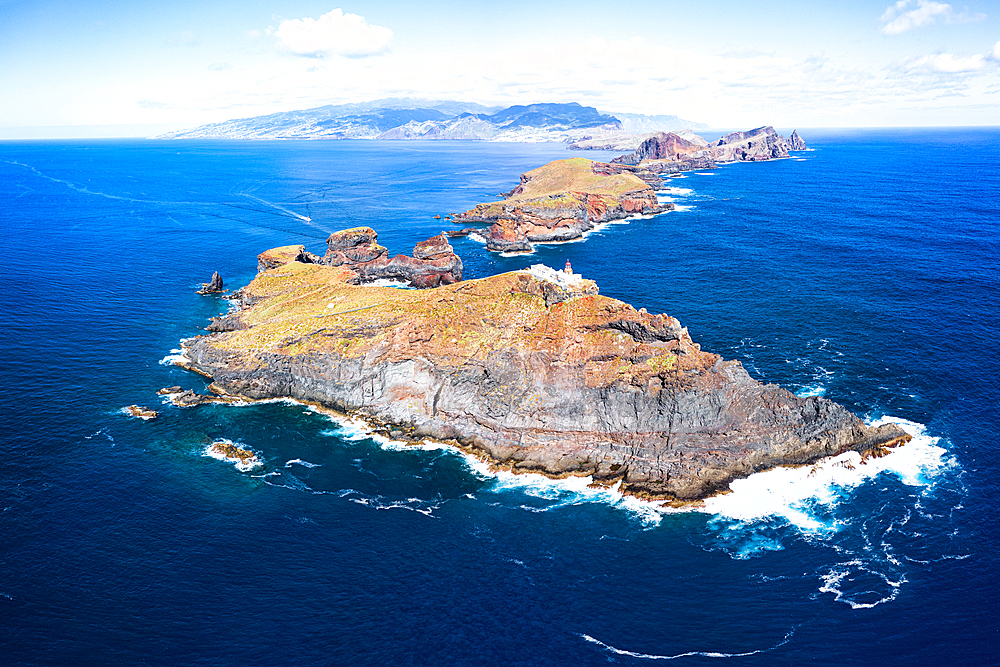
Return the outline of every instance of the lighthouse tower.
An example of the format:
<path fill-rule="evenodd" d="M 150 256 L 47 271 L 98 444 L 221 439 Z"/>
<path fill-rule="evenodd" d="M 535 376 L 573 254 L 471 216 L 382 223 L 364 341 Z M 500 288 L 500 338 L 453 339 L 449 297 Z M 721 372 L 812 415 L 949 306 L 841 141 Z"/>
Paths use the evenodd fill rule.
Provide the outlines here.
<path fill-rule="evenodd" d="M 572 275 L 573 271 L 569 260 L 567 260 L 564 269 L 564 273 Z"/>

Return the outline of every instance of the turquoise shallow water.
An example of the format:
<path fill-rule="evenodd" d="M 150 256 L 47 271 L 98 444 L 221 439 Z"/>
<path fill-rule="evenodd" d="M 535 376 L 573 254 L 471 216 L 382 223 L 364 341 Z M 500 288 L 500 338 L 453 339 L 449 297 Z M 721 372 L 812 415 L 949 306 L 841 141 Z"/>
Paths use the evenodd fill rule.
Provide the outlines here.
<path fill-rule="evenodd" d="M 991 602 L 996 576 L 997 298 L 1000 131 L 972 130 L 801 132 L 813 149 L 786 161 L 726 166 L 671 181 L 669 194 L 684 210 L 604 228 L 580 243 L 541 247 L 531 257 L 500 258 L 469 239 L 454 242 L 471 278 L 566 259 L 610 296 L 678 317 L 704 348 L 740 359 L 757 378 L 839 401 L 870 420 L 887 415 L 911 421 L 919 443 L 877 475 L 832 470 L 818 481 L 782 480 L 736 492 L 737 509 L 665 515 L 608 494 L 534 478 L 495 477 L 449 450 L 401 450 L 301 407 L 282 403 L 183 410 L 163 405 L 161 419 L 146 423 L 124 417 L 120 407 L 133 403 L 161 407 L 154 390 L 174 383 L 201 390 L 205 381 L 160 361 L 227 304 L 192 292 L 217 269 L 233 288 L 251 280 L 260 250 L 300 242 L 319 252 L 328 231 L 371 224 L 391 252 L 402 252 L 448 225 L 432 216 L 465 209 L 515 184 L 520 173 L 568 153 L 561 145 L 389 142 L 10 142 L 0 144 L 0 296 L 6 356 L 0 424 L 0 643 L 5 664 L 641 664 L 666 658 L 694 665 L 720 658 L 740 664 L 987 664 L 998 636 Z M 225 437 L 261 452 L 264 468 L 247 474 L 203 454 L 206 444 Z"/>

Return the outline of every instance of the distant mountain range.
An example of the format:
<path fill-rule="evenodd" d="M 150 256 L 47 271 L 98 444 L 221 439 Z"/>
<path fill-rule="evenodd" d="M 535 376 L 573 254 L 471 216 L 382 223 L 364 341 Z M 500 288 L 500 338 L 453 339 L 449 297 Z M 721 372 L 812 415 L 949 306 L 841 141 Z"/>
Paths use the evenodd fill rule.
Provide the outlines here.
<path fill-rule="evenodd" d="M 675 116 L 608 113 L 576 103 L 548 103 L 512 106 L 504 108 L 448 101 L 431 101 L 402 98 L 390 98 L 366 103 L 324 106 L 311 109 L 278 113 L 205 125 L 191 129 L 172 132 L 154 137 L 160 139 L 209 138 L 249 139 L 296 139 L 479 140 L 503 142 L 574 142 L 620 137 L 631 134 L 688 129 L 706 129 L 706 125 L 683 120 Z"/>

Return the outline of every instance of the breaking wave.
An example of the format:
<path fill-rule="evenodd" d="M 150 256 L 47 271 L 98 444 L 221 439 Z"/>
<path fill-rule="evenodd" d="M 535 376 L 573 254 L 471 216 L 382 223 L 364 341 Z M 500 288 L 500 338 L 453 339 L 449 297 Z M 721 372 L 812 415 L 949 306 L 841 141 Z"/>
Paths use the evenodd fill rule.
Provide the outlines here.
<path fill-rule="evenodd" d="M 832 552 L 833 557 L 813 573 L 819 583 L 816 595 L 831 594 L 834 600 L 860 610 L 896 599 L 907 580 L 908 567 L 933 560 L 962 557 L 944 553 L 953 548 L 939 521 L 961 507 L 962 487 L 954 485 L 958 464 L 937 437 L 930 436 L 923 425 L 899 418 L 883 417 L 872 422 L 873 427 L 895 422 L 913 437 L 909 443 L 890 449 L 886 456 L 864 460 L 854 451 L 826 458 L 811 466 L 775 468 L 730 483 L 730 493 L 706 499 L 704 511 L 714 515 L 708 524 L 705 549 L 725 551 L 733 558 L 744 559 L 783 549 L 797 540 Z M 940 538 L 915 540 L 914 536 L 936 535 Z"/>

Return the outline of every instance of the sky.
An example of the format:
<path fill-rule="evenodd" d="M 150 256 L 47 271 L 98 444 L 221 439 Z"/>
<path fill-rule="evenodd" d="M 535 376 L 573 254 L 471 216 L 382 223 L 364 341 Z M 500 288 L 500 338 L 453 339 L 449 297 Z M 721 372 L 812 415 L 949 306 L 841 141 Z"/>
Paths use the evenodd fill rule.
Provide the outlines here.
<path fill-rule="evenodd" d="M 688 0 L 620 3 L 586 0 L 572 2 L 367 0 L 176 0 L 171 2 L 104 0 L 0 0 L 0 137 L 43 136 L 130 135 L 331 104 L 395 97 L 466 101 L 496 106 L 537 102 L 577 102 L 606 111 L 675 115 L 714 127 L 855 127 L 1000 125 L 1000 4 L 995 0 L 950 4 L 933 0 L 839 0 L 835 2 Z"/>

